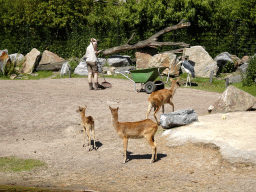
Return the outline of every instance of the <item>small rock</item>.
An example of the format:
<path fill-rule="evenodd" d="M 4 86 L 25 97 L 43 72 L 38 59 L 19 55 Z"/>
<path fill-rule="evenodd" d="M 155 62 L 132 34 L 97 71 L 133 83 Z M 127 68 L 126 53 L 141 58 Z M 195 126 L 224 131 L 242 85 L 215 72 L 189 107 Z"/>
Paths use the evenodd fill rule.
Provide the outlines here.
<path fill-rule="evenodd" d="M 16 74 L 12 74 L 10 77 L 11 80 L 12 78 L 12 80 L 16 78 L 18 76 Z"/>

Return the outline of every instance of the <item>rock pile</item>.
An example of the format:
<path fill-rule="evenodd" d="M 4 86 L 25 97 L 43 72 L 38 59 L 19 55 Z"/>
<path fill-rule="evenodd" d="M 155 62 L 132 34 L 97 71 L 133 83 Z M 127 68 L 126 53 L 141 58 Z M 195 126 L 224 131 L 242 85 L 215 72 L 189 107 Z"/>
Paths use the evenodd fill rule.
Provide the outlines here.
<path fill-rule="evenodd" d="M 66 74 L 70 68 L 62 65 L 64 64 L 68 66 L 66 60 L 47 50 L 44 51 L 42 55 L 38 50 L 34 48 L 26 55 L 17 54 L 8 55 L 8 50 L 0 50 L 0 66 L 2 73 L 6 65 L 11 65 L 15 63 L 23 63 L 18 71 L 21 73 L 31 74 L 35 69 L 37 71 L 42 70 L 61 71 L 61 74 Z M 193 46 L 182 50 L 183 57 L 188 57 L 190 62 L 194 63 L 195 75 L 198 77 L 210 77 L 211 74 L 216 75 L 220 69 L 226 66 L 228 62 L 233 64 L 235 69 L 240 72 L 245 73 L 248 66 L 249 57 L 245 56 L 241 59 L 234 55 L 224 52 L 220 54 L 213 59 L 202 46 Z M 182 71 L 181 67 L 179 63 L 180 57 L 172 51 L 169 51 L 158 53 L 156 49 L 152 48 L 143 48 L 145 49 L 139 50 L 135 53 L 136 61 L 136 69 L 141 69 L 155 67 L 170 67 L 163 72 L 165 75 L 169 72 L 171 76 L 179 76 Z M 113 55 L 107 59 L 103 58 L 99 58 L 98 66 L 100 70 L 106 74 L 111 74 L 115 71 L 134 69 L 133 62 L 129 56 L 125 55 Z M 83 56 L 80 60 L 79 65 L 75 68 L 74 73 L 80 75 L 88 75 L 87 66 Z M 230 78 L 230 83 L 234 82 L 241 81 L 241 76 Z M 108 68 L 103 67 L 107 62 Z"/>

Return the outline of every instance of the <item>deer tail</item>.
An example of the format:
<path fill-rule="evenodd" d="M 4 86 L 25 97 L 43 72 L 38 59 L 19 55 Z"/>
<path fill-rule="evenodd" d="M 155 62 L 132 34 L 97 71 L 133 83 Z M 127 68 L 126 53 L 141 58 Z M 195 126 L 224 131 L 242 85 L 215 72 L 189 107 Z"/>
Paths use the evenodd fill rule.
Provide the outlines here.
<path fill-rule="evenodd" d="M 89 115 L 88 120 L 89 122 L 93 123 L 94 121 L 92 117 L 90 116 Z"/>

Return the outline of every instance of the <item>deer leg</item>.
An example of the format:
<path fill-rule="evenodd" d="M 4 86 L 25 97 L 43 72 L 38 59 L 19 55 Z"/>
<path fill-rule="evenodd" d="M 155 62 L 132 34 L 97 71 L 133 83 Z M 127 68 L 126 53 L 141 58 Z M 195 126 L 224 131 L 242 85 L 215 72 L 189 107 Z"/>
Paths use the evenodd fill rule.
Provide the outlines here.
<path fill-rule="evenodd" d="M 172 106 L 173 111 L 174 113 L 174 105 L 172 101 L 167 102 Z"/>
<path fill-rule="evenodd" d="M 86 127 L 84 125 L 83 129 L 84 135 L 84 142 L 83 147 L 85 147 L 85 143 L 86 131 Z"/>
<path fill-rule="evenodd" d="M 156 144 L 154 140 L 154 134 L 153 136 L 151 135 L 147 136 L 146 137 L 146 138 L 149 144 L 151 145 L 152 149 L 152 157 L 150 161 L 150 163 L 155 163 L 153 162 L 157 160 L 157 155 L 156 150 L 157 152 Z"/>
<path fill-rule="evenodd" d="M 124 164 L 128 161 L 127 156 L 127 150 L 128 142 L 128 138 L 126 137 L 124 137 L 123 140 L 124 154 L 124 163 L 123 161 Z"/>
<path fill-rule="evenodd" d="M 94 124 L 92 124 L 92 129 L 94 141 L 94 149 L 97 150 L 95 142 L 95 133 Z"/>
<path fill-rule="evenodd" d="M 146 117 L 147 120 L 148 118 L 148 117 L 153 107 L 152 103 L 150 101 L 148 104 L 148 109 Z"/>
<path fill-rule="evenodd" d="M 92 150 L 91 143 L 90 128 L 89 125 L 86 129 L 87 133 L 88 141 L 89 151 L 91 151 Z"/>
<path fill-rule="evenodd" d="M 164 113 L 164 105 L 162 105 L 162 113 Z"/>
<path fill-rule="evenodd" d="M 153 160 L 157 161 L 157 145 L 155 141 L 154 140 L 155 150 L 155 159 Z"/>
<path fill-rule="evenodd" d="M 160 109 L 160 107 L 156 107 L 154 113 L 154 117 L 158 125 L 159 125 L 159 123 L 157 119 L 156 114 Z"/>

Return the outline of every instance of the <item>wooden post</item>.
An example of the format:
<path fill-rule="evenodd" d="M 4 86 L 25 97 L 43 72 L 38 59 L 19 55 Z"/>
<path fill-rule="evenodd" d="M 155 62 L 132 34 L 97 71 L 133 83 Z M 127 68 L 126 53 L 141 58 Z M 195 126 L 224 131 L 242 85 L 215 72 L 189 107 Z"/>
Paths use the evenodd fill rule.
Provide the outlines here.
<path fill-rule="evenodd" d="M 229 85 L 229 78 L 225 78 L 225 87 L 227 88 Z"/>
<path fill-rule="evenodd" d="M 209 82 L 212 83 L 213 79 L 213 73 L 215 72 L 211 71 L 210 75 L 210 79 Z"/>

